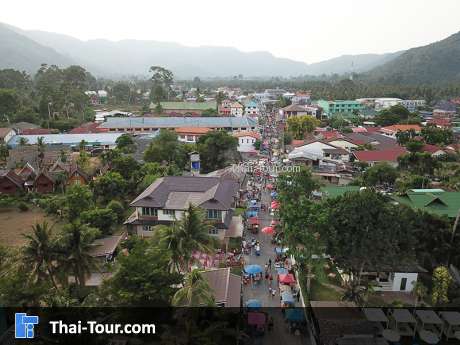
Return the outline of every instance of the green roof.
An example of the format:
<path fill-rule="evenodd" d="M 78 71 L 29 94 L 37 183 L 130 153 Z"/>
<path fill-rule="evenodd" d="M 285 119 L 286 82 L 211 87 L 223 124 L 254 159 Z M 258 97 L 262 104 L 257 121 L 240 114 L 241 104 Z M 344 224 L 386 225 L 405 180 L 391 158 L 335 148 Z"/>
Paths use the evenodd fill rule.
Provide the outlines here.
<path fill-rule="evenodd" d="M 321 192 L 325 193 L 326 197 L 333 198 L 340 196 L 348 192 L 354 192 L 359 191 L 361 187 L 357 186 L 350 186 L 352 185 L 342 186 L 330 185 L 321 188 Z"/>
<path fill-rule="evenodd" d="M 161 102 L 161 105 L 163 109 L 168 110 L 175 110 L 173 109 L 182 110 L 204 110 L 212 108 L 212 109 L 216 109 L 217 105 L 218 104 L 215 101 L 211 102 Z"/>
<path fill-rule="evenodd" d="M 395 195 L 391 197 L 396 201 L 414 208 L 437 214 L 441 216 L 445 215 L 451 218 L 455 218 L 460 208 L 460 192 L 448 192 L 436 190 L 429 191 L 417 190 L 415 191 L 410 191 L 400 196 Z"/>

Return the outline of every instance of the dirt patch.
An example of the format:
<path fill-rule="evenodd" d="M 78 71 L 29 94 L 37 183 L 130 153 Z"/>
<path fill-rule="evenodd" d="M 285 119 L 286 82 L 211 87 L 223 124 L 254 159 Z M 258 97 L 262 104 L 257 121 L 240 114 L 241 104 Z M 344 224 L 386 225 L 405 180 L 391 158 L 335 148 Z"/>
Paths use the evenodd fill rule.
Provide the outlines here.
<path fill-rule="evenodd" d="M 9 246 L 15 246 L 15 247 L 24 245 L 27 241 L 22 234 L 28 234 L 32 233 L 32 226 L 37 223 L 41 223 L 46 220 L 50 226 L 55 223 L 54 219 L 47 216 L 43 211 L 38 208 L 32 208 L 28 211 L 22 212 L 16 209 L 0 209 L 0 245 Z"/>

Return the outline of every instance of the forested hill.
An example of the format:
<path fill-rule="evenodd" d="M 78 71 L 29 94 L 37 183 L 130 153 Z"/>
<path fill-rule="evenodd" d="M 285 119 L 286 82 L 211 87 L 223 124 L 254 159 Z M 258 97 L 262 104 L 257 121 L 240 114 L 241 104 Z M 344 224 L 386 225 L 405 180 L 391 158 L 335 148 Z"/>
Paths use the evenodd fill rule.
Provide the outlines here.
<path fill-rule="evenodd" d="M 24 70 L 31 73 L 35 73 L 40 67 L 41 63 L 54 64 L 65 67 L 74 63 L 71 59 L 57 52 L 52 48 L 42 45 L 31 39 L 12 30 L 8 27 L 0 23 L 0 68 L 11 68 L 20 70 Z"/>
<path fill-rule="evenodd" d="M 393 84 L 409 84 L 432 83 L 460 81 L 460 32 L 459 32 L 443 40 L 424 46 L 410 49 L 394 59 L 370 71 L 366 76 L 371 80 Z"/>

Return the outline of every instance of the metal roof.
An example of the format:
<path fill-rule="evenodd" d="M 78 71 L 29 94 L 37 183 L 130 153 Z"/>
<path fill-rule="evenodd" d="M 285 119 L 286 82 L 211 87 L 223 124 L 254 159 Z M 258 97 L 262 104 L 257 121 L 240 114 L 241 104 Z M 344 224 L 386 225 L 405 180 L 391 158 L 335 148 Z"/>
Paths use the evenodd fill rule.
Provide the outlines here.
<path fill-rule="evenodd" d="M 17 135 L 12 138 L 8 143 L 11 147 L 15 147 L 19 145 L 20 138 L 24 138 L 27 140 L 27 144 L 32 145 L 37 144 L 38 138 L 42 137 L 45 144 L 50 145 L 77 145 L 83 140 L 89 144 L 114 145 L 117 138 L 123 134 L 121 133 L 87 133 L 83 134 L 55 134 L 33 135 Z"/>
<path fill-rule="evenodd" d="M 125 118 L 114 117 L 110 118 L 107 118 L 107 121 L 101 124 L 99 128 L 141 128 L 146 127 L 165 128 L 188 127 L 202 127 L 217 128 L 234 127 L 238 128 L 243 127 L 255 127 L 257 124 L 254 119 L 247 117 L 145 117 Z"/>

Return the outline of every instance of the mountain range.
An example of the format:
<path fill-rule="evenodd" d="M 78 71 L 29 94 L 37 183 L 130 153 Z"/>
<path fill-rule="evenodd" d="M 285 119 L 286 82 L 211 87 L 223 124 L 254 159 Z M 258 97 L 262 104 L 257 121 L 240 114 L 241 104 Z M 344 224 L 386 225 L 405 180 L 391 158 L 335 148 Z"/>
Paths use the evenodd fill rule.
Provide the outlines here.
<path fill-rule="evenodd" d="M 346 55 L 313 64 L 277 57 L 268 52 L 243 52 L 234 48 L 209 46 L 189 47 L 176 43 L 140 40 L 130 40 L 112 41 L 101 39 L 84 41 L 62 34 L 32 30 L 25 30 L 5 24 L 0 24 L 0 68 L 14 68 L 33 73 L 39 68 L 41 63 L 54 64 L 64 67 L 74 64 L 81 65 L 97 76 L 117 78 L 125 76 L 147 75 L 149 67 L 153 65 L 160 65 L 170 69 L 180 78 L 191 78 L 198 76 L 202 78 L 219 77 L 230 77 L 241 74 L 247 77 L 293 76 L 343 74 L 353 72 L 363 74 L 365 78 L 378 81 L 399 82 L 406 83 L 412 80 L 421 80 L 425 82 L 459 78 L 460 60 L 460 32 L 444 40 L 427 46 L 386 54 L 370 54 Z"/>

